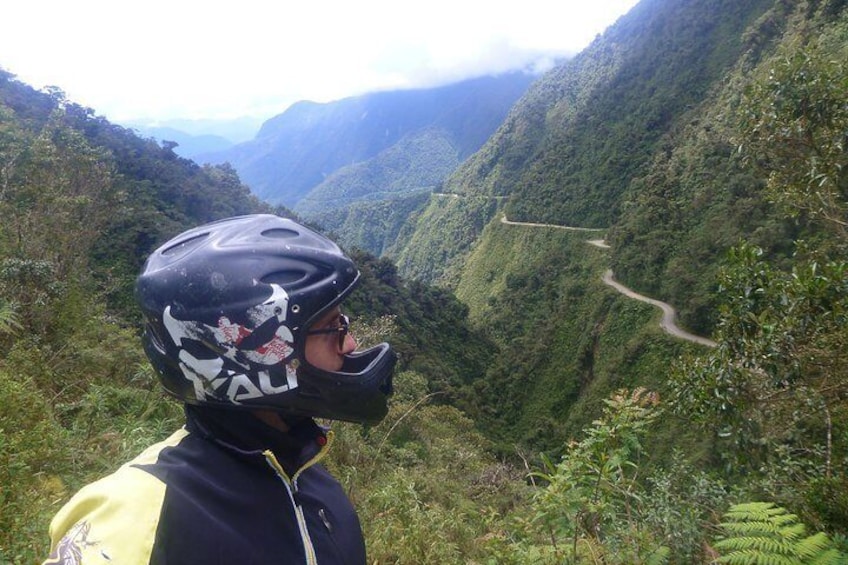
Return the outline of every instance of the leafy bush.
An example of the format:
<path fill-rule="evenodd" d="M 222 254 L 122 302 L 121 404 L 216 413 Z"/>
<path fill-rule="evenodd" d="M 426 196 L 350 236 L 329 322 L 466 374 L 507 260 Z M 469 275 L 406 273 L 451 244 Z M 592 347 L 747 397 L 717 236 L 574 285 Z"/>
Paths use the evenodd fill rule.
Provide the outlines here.
<path fill-rule="evenodd" d="M 534 505 L 537 523 L 550 532 L 551 543 L 560 559 L 579 560 L 585 547 L 602 552 L 606 563 L 661 563 L 669 555 L 669 549 L 645 526 L 641 516 L 643 489 L 637 480 L 640 456 L 644 449 L 642 443 L 652 422 L 659 416 L 657 395 L 641 390 L 632 392 L 620 391 L 607 401 L 603 416 L 588 429 L 583 440 L 571 444 L 558 464 L 547 463 L 548 472 L 534 474 L 547 485 L 536 494 Z"/>

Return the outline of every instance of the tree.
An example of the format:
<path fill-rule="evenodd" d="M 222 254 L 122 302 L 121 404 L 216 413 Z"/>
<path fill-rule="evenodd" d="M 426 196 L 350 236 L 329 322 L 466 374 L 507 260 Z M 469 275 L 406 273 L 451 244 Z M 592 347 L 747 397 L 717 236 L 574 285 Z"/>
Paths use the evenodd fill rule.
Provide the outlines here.
<path fill-rule="evenodd" d="M 676 405 L 680 411 L 713 428 L 722 436 L 732 438 L 735 450 L 734 464 L 756 469 L 776 444 L 791 441 L 798 445 L 806 443 L 797 435 L 803 430 L 807 441 L 816 440 L 826 447 L 827 456 L 823 463 L 824 474 L 831 476 L 833 415 L 838 413 L 848 393 L 848 381 L 844 378 L 848 364 L 848 264 L 844 261 L 801 261 L 789 273 L 776 269 L 764 260 L 760 249 L 744 244 L 733 249 L 720 277 L 719 295 L 724 296 L 717 333 L 718 348 L 706 356 L 690 359 L 679 366 L 673 377 Z"/>
<path fill-rule="evenodd" d="M 780 267 L 771 264 L 760 249 L 745 242 L 732 249 L 719 278 L 720 318 L 717 331 L 718 348 L 703 357 L 688 359 L 678 365 L 672 378 L 675 409 L 694 418 L 724 440 L 727 467 L 745 478 L 747 488 L 792 504 L 821 525 L 837 528 L 848 526 L 848 503 L 840 496 L 829 496 L 848 487 L 845 468 L 848 437 L 834 432 L 848 424 L 848 378 L 848 225 L 848 65 L 848 20 L 814 32 L 815 39 L 805 44 L 794 44 L 782 51 L 747 89 L 741 107 L 739 125 L 740 148 L 747 160 L 767 177 L 767 196 L 807 229 L 808 241 L 796 241 L 796 252 L 787 265 Z"/>
<path fill-rule="evenodd" d="M 768 174 L 768 195 L 794 216 L 804 213 L 814 219 L 823 221 L 844 241 L 848 232 L 848 61 L 848 23 L 844 22 L 807 45 L 791 45 L 777 57 L 764 78 L 753 83 L 746 89 L 742 104 L 742 122 L 740 148 L 752 162 Z"/>

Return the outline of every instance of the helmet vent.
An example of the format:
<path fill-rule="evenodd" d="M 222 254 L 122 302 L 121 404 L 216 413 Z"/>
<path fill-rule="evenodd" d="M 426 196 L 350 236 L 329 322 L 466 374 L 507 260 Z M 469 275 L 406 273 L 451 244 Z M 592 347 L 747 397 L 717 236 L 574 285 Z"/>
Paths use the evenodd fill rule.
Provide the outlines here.
<path fill-rule="evenodd" d="M 266 284 L 276 284 L 281 286 L 284 288 L 289 288 L 295 286 L 301 281 L 307 278 L 308 274 L 302 270 L 281 270 L 266 275 L 262 277 L 261 281 Z"/>
<path fill-rule="evenodd" d="M 205 239 L 208 237 L 209 233 L 204 233 L 191 238 L 177 242 L 176 244 L 161 251 L 161 254 L 165 256 L 173 256 L 185 253 L 198 245 Z"/>
<path fill-rule="evenodd" d="M 264 237 L 275 239 L 289 239 L 298 237 L 300 233 L 294 230 L 283 228 L 276 228 L 272 229 L 265 230 L 260 234 Z"/>

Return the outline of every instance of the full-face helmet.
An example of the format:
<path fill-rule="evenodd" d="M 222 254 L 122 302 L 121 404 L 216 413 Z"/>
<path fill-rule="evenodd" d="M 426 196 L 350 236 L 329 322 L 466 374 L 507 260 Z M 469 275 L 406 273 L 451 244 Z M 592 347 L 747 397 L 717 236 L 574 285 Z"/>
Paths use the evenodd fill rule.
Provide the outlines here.
<path fill-rule="evenodd" d="M 262 214 L 230 218 L 191 229 L 165 243 L 149 256 L 138 279 L 135 291 L 145 319 L 143 342 L 147 354 L 166 391 L 186 403 L 238 409 L 271 409 L 289 417 L 317 417 L 373 424 L 386 415 L 396 356 L 387 343 L 345 355 L 341 371 L 326 371 L 310 364 L 304 352 L 308 329 L 350 294 L 360 278 L 359 270 L 334 242 L 291 220 Z"/>

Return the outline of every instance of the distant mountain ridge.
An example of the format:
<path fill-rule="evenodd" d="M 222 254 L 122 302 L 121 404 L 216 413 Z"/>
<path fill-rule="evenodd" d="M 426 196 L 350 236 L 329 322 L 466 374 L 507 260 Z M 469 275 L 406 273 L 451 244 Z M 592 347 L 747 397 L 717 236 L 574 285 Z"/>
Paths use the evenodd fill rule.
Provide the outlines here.
<path fill-rule="evenodd" d="M 224 150 L 236 144 L 252 139 L 260 127 L 262 122 L 260 118 L 243 117 L 232 119 L 181 119 L 149 120 L 141 119 L 125 121 L 122 125 L 136 131 L 140 137 L 153 138 L 160 143 L 173 142 L 177 144 L 174 148 L 174 152 L 184 158 L 192 159 L 199 155 Z"/>
<path fill-rule="evenodd" d="M 454 170 L 460 163 L 459 150 L 453 142 L 450 133 L 440 128 L 426 128 L 405 137 L 370 160 L 340 169 L 308 193 L 294 208 L 297 213 L 311 217 L 317 213 L 346 207 L 355 202 L 382 200 L 406 196 L 412 193 L 431 190 Z"/>
<path fill-rule="evenodd" d="M 306 101 L 296 103 L 283 113 L 265 122 L 254 139 L 225 150 L 198 155 L 195 160 L 215 164 L 229 162 L 258 197 L 270 203 L 293 207 L 313 189 L 341 168 L 370 160 L 401 141 L 428 129 L 438 129 L 454 148 L 458 162 L 474 153 L 500 125 L 514 103 L 526 90 L 536 76 L 523 72 L 514 72 L 492 77 L 482 77 L 436 88 L 372 93 L 324 104 Z"/>
<path fill-rule="evenodd" d="M 218 135 L 192 135 L 181 130 L 169 127 L 151 127 L 137 127 L 133 128 L 141 137 L 151 137 L 163 144 L 168 143 L 175 143 L 174 150 L 180 157 L 190 158 L 213 151 L 220 151 L 225 150 L 234 145 L 233 141 Z"/>

